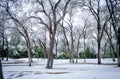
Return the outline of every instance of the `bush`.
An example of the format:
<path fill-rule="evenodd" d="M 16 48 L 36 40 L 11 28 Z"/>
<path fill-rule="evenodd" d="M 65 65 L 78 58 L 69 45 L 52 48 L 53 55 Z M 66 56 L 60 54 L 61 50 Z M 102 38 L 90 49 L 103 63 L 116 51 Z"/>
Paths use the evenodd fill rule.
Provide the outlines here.
<path fill-rule="evenodd" d="M 69 54 L 64 52 L 64 53 L 59 56 L 58 58 L 61 59 L 69 59 L 70 57 L 70 55 Z"/>
<path fill-rule="evenodd" d="M 90 51 L 91 50 L 87 47 L 85 51 L 85 55 L 84 52 L 80 52 L 79 55 L 80 58 L 84 58 L 84 54 L 86 58 L 95 58 L 96 56 L 96 54 Z"/>
<path fill-rule="evenodd" d="M 79 53 L 79 58 L 84 58 L 84 53 L 82 52 Z"/>
<path fill-rule="evenodd" d="M 34 54 L 33 56 L 36 58 L 44 58 L 44 53 L 42 49 L 37 49 Z"/>
<path fill-rule="evenodd" d="M 12 48 L 9 48 L 8 53 L 9 51 L 9 53 L 8 57 L 11 58 L 27 58 L 28 57 L 28 53 L 26 49 L 24 50 L 16 50 Z"/>

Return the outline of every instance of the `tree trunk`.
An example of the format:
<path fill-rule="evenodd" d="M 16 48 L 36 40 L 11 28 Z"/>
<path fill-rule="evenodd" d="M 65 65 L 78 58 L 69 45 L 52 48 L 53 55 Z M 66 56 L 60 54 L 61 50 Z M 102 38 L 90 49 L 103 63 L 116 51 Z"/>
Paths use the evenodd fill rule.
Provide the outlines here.
<path fill-rule="evenodd" d="M 55 57 L 57 60 L 57 44 L 56 47 L 56 53 Z"/>
<path fill-rule="evenodd" d="M 31 49 L 30 44 L 30 40 L 28 36 L 27 32 L 25 32 L 26 34 L 26 44 L 28 55 L 29 66 L 31 66 L 32 59 L 31 56 Z"/>
<path fill-rule="evenodd" d="M 86 57 L 85 46 L 86 48 L 85 43 L 85 38 L 86 40 L 85 36 L 86 32 L 85 31 L 84 38 L 84 63 L 86 63 Z"/>
<path fill-rule="evenodd" d="M 31 50 L 29 46 L 27 46 L 28 57 L 29 65 L 30 67 L 31 65 L 32 60 L 31 57 Z"/>
<path fill-rule="evenodd" d="M 44 61 L 46 59 L 47 55 L 46 43 L 46 27 L 44 30 L 45 33 L 44 34 L 45 38 L 44 36 L 44 48 L 43 46 L 44 52 Z"/>
<path fill-rule="evenodd" d="M 101 64 L 101 59 L 100 48 L 100 41 L 98 41 L 98 64 Z"/>
<path fill-rule="evenodd" d="M 7 48 L 6 51 L 6 61 L 8 61 L 8 57 L 9 53 L 8 54 L 9 50 L 8 52 L 9 47 L 8 46 L 8 41 L 6 37 L 6 39 Z"/>
<path fill-rule="evenodd" d="M 30 41 L 28 33 L 26 29 L 22 26 L 23 29 L 25 34 L 26 45 L 27 49 L 28 55 L 29 66 L 31 66 L 32 58 L 31 59 L 32 55 L 31 52 Z"/>
<path fill-rule="evenodd" d="M 120 67 L 120 28 L 119 31 L 119 41 L 118 39 L 119 43 L 118 48 L 119 46 L 118 51 L 118 67 Z"/>
<path fill-rule="evenodd" d="M 120 67 L 120 26 L 118 26 L 118 50 L 119 48 L 118 53 L 118 67 Z"/>
<path fill-rule="evenodd" d="M 71 25 L 70 27 L 72 27 L 70 29 L 71 33 L 70 31 L 71 41 L 71 59 L 73 64 L 74 62 L 74 44 L 73 31 L 73 26 L 71 22 L 70 21 Z M 71 17 L 71 16 L 70 15 L 70 17 Z"/>
<path fill-rule="evenodd" d="M 4 60 L 4 50 L 3 48 L 1 54 L 2 60 Z"/>
<path fill-rule="evenodd" d="M 47 53 L 46 46 L 44 49 L 44 61 L 46 59 Z"/>
<path fill-rule="evenodd" d="M 70 58 L 69 62 L 71 63 L 72 61 L 71 56 L 72 56 L 70 51 Z"/>
<path fill-rule="evenodd" d="M 48 54 L 47 66 L 45 67 L 48 69 L 52 69 L 53 67 L 53 53 L 54 41 L 54 35 L 51 34 L 50 39 L 50 46 Z"/>
<path fill-rule="evenodd" d="M 0 79 L 3 79 L 3 74 L 2 69 L 1 58 L 0 60 Z"/>
<path fill-rule="evenodd" d="M 4 32 L 3 34 L 2 37 L 3 35 L 2 46 L 2 50 L 1 55 L 3 61 L 4 59 L 4 43 L 5 45 L 4 40 Z"/>
<path fill-rule="evenodd" d="M 77 51 L 76 59 L 76 63 L 78 63 L 78 57 L 79 59 L 78 53 Z"/>
<path fill-rule="evenodd" d="M 110 42 L 110 51 L 112 55 L 113 61 L 114 63 L 115 61 L 115 55 L 114 52 L 115 54 L 114 45 L 113 47 L 112 42 Z M 111 51 L 112 48 L 113 51 Z M 111 40 L 110 39 L 110 41 L 111 41 Z"/>
<path fill-rule="evenodd" d="M 98 46 L 98 64 L 101 64 L 101 56 L 100 52 L 101 44 L 101 36 L 102 38 L 101 34 L 102 36 L 101 32 L 101 28 L 100 21 L 99 12 L 98 14 L 97 27 L 98 34 L 97 38 Z"/>
<path fill-rule="evenodd" d="M 73 54 L 74 50 L 73 41 L 72 41 L 70 54 L 70 62 L 73 63 L 74 63 L 74 52 Z"/>
<path fill-rule="evenodd" d="M 120 67 L 120 56 L 118 59 L 118 67 Z"/>
<path fill-rule="evenodd" d="M 58 42 L 58 38 L 57 38 L 55 43 L 56 45 L 55 53 L 56 52 L 55 57 L 57 60 L 57 55 L 58 53 L 57 52 L 58 48 L 57 50 Z"/>
<path fill-rule="evenodd" d="M 74 63 L 74 49 L 73 40 L 72 38 L 71 50 L 71 62 Z"/>
<path fill-rule="evenodd" d="M 74 53 L 72 51 L 71 55 L 72 53 L 71 59 L 73 64 L 74 62 Z"/>

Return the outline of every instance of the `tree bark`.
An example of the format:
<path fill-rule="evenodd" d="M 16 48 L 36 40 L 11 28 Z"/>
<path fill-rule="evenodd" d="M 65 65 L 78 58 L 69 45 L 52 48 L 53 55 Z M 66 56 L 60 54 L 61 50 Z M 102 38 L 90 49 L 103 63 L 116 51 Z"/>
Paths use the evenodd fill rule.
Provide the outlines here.
<path fill-rule="evenodd" d="M 74 45 L 73 32 L 71 27 L 71 58 L 73 64 L 74 62 Z"/>
<path fill-rule="evenodd" d="M 51 34 L 50 37 L 50 46 L 48 54 L 47 66 L 45 67 L 48 69 L 52 69 L 53 67 L 53 53 L 54 41 L 54 35 Z"/>
<path fill-rule="evenodd" d="M 29 66 L 31 66 L 32 59 L 31 56 L 32 56 L 31 52 L 30 41 L 29 37 L 27 33 L 27 31 L 25 31 L 26 37 L 26 44 L 28 55 Z"/>
<path fill-rule="evenodd" d="M 98 41 L 98 64 L 101 64 L 101 59 L 100 48 L 100 41 Z"/>
<path fill-rule="evenodd" d="M 115 57 L 114 53 L 115 53 L 114 47 L 112 43 L 112 40 L 110 40 L 110 51 L 112 55 L 113 61 L 114 63 L 115 61 Z M 112 48 L 112 52 L 111 50 Z"/>
<path fill-rule="evenodd" d="M 57 50 L 58 42 L 57 41 L 59 40 L 56 40 L 56 52 L 55 57 L 57 60 L 57 52 L 58 48 Z"/>
<path fill-rule="evenodd" d="M 0 79 L 3 79 L 3 74 L 2 69 L 1 58 L 0 60 Z"/>
<path fill-rule="evenodd" d="M 5 39 L 4 35 L 4 31 L 3 30 L 2 39 L 2 49 L 1 56 L 3 61 L 4 59 L 4 44 L 5 46 L 4 37 Z"/>
<path fill-rule="evenodd" d="M 7 38 L 5 38 L 7 47 L 6 50 L 5 54 L 6 52 L 6 61 L 8 61 L 8 57 L 9 53 L 8 54 L 9 50 L 8 52 L 9 47 L 8 46 L 8 42 Z"/>
<path fill-rule="evenodd" d="M 58 34 L 57 37 L 55 40 L 55 50 L 56 54 L 55 55 L 55 59 L 59 58 L 57 57 L 58 55 L 58 51 L 57 53 L 58 49 Z"/>
<path fill-rule="evenodd" d="M 120 67 L 120 26 L 118 26 L 118 49 L 119 47 L 118 54 L 118 67 Z"/>
<path fill-rule="evenodd" d="M 98 64 L 101 64 L 101 54 L 100 54 L 100 48 L 101 48 L 101 38 L 100 38 L 101 33 L 100 32 L 101 31 L 101 26 L 100 26 L 100 19 L 98 15 L 98 21 L 97 21 L 97 31 L 98 31 L 97 42 L 98 43 Z M 98 14 L 99 15 L 99 14 Z"/>
<path fill-rule="evenodd" d="M 85 50 L 86 48 L 85 43 L 86 35 L 85 37 L 86 33 L 86 30 L 84 33 L 84 63 L 86 63 L 86 54 Z"/>
<path fill-rule="evenodd" d="M 31 50 L 29 44 L 27 44 L 27 48 L 28 56 L 29 66 L 31 66 L 32 59 L 31 58 Z"/>

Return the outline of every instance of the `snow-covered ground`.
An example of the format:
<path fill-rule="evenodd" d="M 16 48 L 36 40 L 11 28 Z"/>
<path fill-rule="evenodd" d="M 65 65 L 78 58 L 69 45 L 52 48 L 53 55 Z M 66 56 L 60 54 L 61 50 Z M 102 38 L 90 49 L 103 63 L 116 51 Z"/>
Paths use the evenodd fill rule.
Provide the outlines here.
<path fill-rule="evenodd" d="M 41 60 L 40 58 L 39 62 L 37 59 L 33 59 L 33 62 L 31 67 L 28 66 L 28 62 L 27 59 L 23 58 L 25 59 L 11 59 L 8 61 L 2 61 L 3 65 L 3 70 L 4 78 L 7 79 L 120 79 L 120 69 L 118 66 L 117 68 L 116 62 L 112 62 L 112 59 L 102 59 L 102 61 L 103 65 L 98 65 L 94 63 L 97 63 L 97 59 L 88 59 L 86 60 L 87 64 L 84 64 L 84 59 L 79 59 L 78 62 L 80 63 L 76 64 L 69 63 L 69 60 L 54 60 L 54 64 L 53 69 L 47 69 L 45 68 L 47 60 Z"/>

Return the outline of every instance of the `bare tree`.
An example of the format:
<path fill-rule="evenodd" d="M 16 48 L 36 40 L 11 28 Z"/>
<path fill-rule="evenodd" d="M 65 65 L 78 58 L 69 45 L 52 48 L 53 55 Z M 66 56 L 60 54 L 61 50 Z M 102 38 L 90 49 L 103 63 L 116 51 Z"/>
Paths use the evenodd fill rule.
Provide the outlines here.
<path fill-rule="evenodd" d="M 16 28 L 21 35 L 25 38 L 26 44 L 28 55 L 29 62 L 29 66 L 31 66 L 31 61 L 32 61 L 31 57 L 31 53 L 30 42 L 29 35 L 27 29 L 23 23 L 24 22 L 22 22 L 13 15 L 12 14 L 9 9 L 10 9 L 9 5 L 9 1 L 6 1 L 6 11 L 10 17 L 15 23 L 17 25 L 21 28 L 22 28 L 22 32 L 21 30 L 18 29 L 20 28 Z"/>
<path fill-rule="evenodd" d="M 80 39 L 82 35 L 83 34 L 78 33 L 79 35 L 78 36 L 76 49 L 76 55 L 75 53 L 76 59 L 76 63 L 78 63 L 79 53 L 80 43 Z"/>
<path fill-rule="evenodd" d="M 116 12 L 119 12 L 120 11 L 119 7 L 120 9 L 120 4 L 119 6 L 120 1 L 118 0 L 105 0 L 106 2 L 107 7 L 109 12 L 110 17 L 110 21 L 113 27 L 115 33 L 116 39 L 118 43 L 118 50 L 119 48 L 118 53 L 118 65 L 120 68 L 120 40 L 119 42 L 120 38 L 119 40 L 120 36 L 118 35 L 120 35 L 119 30 L 120 29 L 118 24 L 118 28 L 117 26 L 117 22 L 119 22 L 119 17 L 116 17 L 117 16 Z M 118 16 L 120 16 L 120 14 L 118 14 Z"/>
<path fill-rule="evenodd" d="M 87 20 L 89 19 L 85 19 L 83 31 L 84 43 L 84 63 L 86 63 L 86 51 L 85 53 L 86 48 L 85 41 L 86 37 L 86 33 L 88 26 L 88 21 Z"/>
<path fill-rule="evenodd" d="M 101 40 L 103 35 L 104 29 L 109 20 L 109 18 L 107 15 L 106 18 L 103 24 L 101 22 L 101 11 L 102 13 L 100 3 L 101 0 L 95 0 L 95 4 L 92 0 L 83 0 L 79 2 L 81 6 L 81 3 L 83 7 L 84 6 L 88 7 L 90 11 L 94 17 L 97 23 L 97 40 L 98 46 L 97 44 L 98 48 L 98 52 L 97 50 L 98 54 L 98 64 L 101 64 L 101 52 L 100 54 L 101 50 L 100 52 L 101 44 Z"/>
<path fill-rule="evenodd" d="M 74 40 L 75 42 L 73 31 L 74 26 L 73 25 L 72 20 L 72 16 L 73 14 L 71 9 L 69 16 L 70 17 L 68 21 L 70 22 L 65 22 L 68 24 L 69 28 L 69 30 L 68 30 L 70 34 L 70 62 L 74 63 L 74 56 L 75 55 L 74 51 L 75 53 L 74 48 Z"/>
<path fill-rule="evenodd" d="M 78 35 L 77 41 L 76 52 L 77 52 L 76 59 L 76 64 L 78 62 L 77 59 L 79 58 L 79 54 L 80 44 L 80 40 L 83 35 L 84 39 L 84 52 L 85 50 L 85 43 L 86 31 L 88 26 L 87 23 L 87 18 L 84 23 L 84 26 L 81 32 L 81 29 L 77 31 L 79 32 L 77 33 Z M 84 63 L 86 63 L 86 60 L 85 57 L 86 59 L 85 55 L 85 51 L 84 53 Z"/>
<path fill-rule="evenodd" d="M 61 25 L 64 37 L 65 38 L 64 43 L 65 47 L 67 47 L 67 52 L 71 53 L 70 54 L 70 62 L 74 63 L 74 39 L 73 35 L 74 37 L 73 32 L 73 28 L 72 17 L 73 15 L 72 10 L 71 8 L 69 15 L 68 23 L 67 21 L 64 21 L 64 17 L 61 24 Z M 67 27 L 64 26 L 65 23 L 69 26 Z M 68 41 L 68 37 L 70 37 L 70 41 Z M 69 33 L 71 35 L 66 35 Z M 67 34 L 67 32 L 68 32 L 68 33 Z"/>
<path fill-rule="evenodd" d="M 107 27 L 104 29 L 108 37 L 110 43 L 110 52 L 111 52 L 113 59 L 113 61 L 115 61 L 115 49 L 113 43 L 112 43 L 112 39 L 113 37 L 112 37 L 112 32 L 111 29 L 112 29 L 112 27 L 110 23 L 110 28 L 108 29 L 108 27 Z M 112 48 L 112 51 L 111 51 Z M 108 31 L 108 30 L 110 30 Z M 110 32 L 109 31 L 110 31 Z M 113 51 L 113 52 L 112 52 Z"/>
<path fill-rule="evenodd" d="M 5 56 L 7 61 L 8 61 L 8 42 L 6 33 L 7 27 L 5 26 L 7 19 L 7 18 L 5 10 L 1 9 L 0 12 L 0 36 L 1 40 L 0 38 L 1 45 L 0 43 L 1 53 L 0 54 L 2 58 L 3 61 Z M 2 8 L 4 7 L 1 7 L 1 4 L 0 7 Z M 1 1 L 0 3 L 2 3 Z"/>
<path fill-rule="evenodd" d="M 45 2 L 42 0 L 36 0 L 39 5 L 41 6 L 42 10 L 38 11 L 35 12 L 38 13 L 39 12 L 44 14 L 45 16 L 46 17 L 47 17 L 49 23 L 46 23 L 41 17 L 31 16 L 34 18 L 39 19 L 41 24 L 45 26 L 48 30 L 49 34 L 50 44 L 48 54 L 48 59 L 46 68 L 50 69 L 53 68 L 53 51 L 55 39 L 55 37 L 57 29 L 58 26 L 63 17 L 65 16 L 68 4 L 69 4 L 70 0 L 67 0 L 63 6 L 62 9 L 63 7 L 62 11 L 61 9 L 58 8 L 60 8 L 60 4 L 62 1 L 63 0 L 59 0 L 55 3 L 56 2 L 49 0 L 45 0 L 48 2 L 48 6 L 50 7 L 48 11 L 45 6 L 46 6 Z M 59 13 L 58 10 L 61 10 L 60 12 L 62 12 L 62 14 Z"/>
<path fill-rule="evenodd" d="M 65 49 L 67 46 L 67 52 L 71 53 L 70 54 L 70 62 L 74 63 L 75 62 L 74 59 L 76 56 L 76 64 L 77 62 L 77 58 L 79 57 L 78 54 L 79 54 L 78 51 L 79 53 L 80 39 L 82 35 L 86 36 L 84 35 L 88 25 L 87 26 L 87 21 L 85 21 L 84 26 L 81 32 L 81 25 L 80 27 L 79 25 L 80 28 L 75 28 L 73 20 L 74 16 L 73 18 L 74 14 L 73 9 L 75 9 L 74 6 L 72 6 L 69 11 L 69 20 L 68 18 L 66 22 L 65 20 L 67 19 L 63 19 L 62 23 L 61 24 L 62 30 L 64 37 L 65 41 L 64 39 L 64 43 Z M 77 32 L 75 32 L 75 29 L 77 29 Z M 67 24 L 67 27 L 64 25 Z"/>

